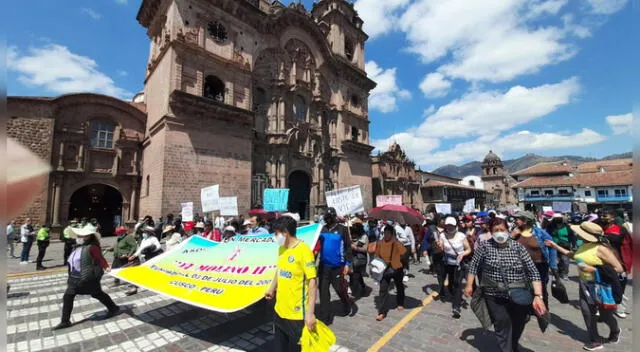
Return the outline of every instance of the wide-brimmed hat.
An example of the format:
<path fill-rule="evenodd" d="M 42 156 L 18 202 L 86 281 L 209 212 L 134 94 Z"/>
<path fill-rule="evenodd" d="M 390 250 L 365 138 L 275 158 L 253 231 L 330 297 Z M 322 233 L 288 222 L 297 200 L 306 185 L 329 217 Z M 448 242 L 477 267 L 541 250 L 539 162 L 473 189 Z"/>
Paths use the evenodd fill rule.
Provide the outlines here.
<path fill-rule="evenodd" d="M 143 232 L 155 233 L 155 229 L 152 227 L 148 225 L 144 225 L 140 227 L 140 230 Z"/>
<path fill-rule="evenodd" d="M 175 226 L 173 225 L 166 225 L 163 230 L 163 234 L 174 230 L 175 228 Z"/>
<path fill-rule="evenodd" d="M 527 211 L 519 211 L 514 214 L 515 219 L 516 218 L 521 218 L 532 221 L 535 221 L 536 219 L 535 215 L 531 212 Z"/>
<path fill-rule="evenodd" d="M 602 227 L 597 224 L 593 222 L 584 222 L 579 225 L 571 225 L 570 227 L 579 237 L 585 241 L 590 242 L 598 242 L 598 237 L 604 234 Z"/>
<path fill-rule="evenodd" d="M 90 224 L 88 224 L 84 226 L 79 228 L 72 228 L 72 230 L 76 237 L 86 237 L 92 234 L 94 234 L 99 240 L 100 238 L 100 233 L 98 232 L 96 227 Z"/>

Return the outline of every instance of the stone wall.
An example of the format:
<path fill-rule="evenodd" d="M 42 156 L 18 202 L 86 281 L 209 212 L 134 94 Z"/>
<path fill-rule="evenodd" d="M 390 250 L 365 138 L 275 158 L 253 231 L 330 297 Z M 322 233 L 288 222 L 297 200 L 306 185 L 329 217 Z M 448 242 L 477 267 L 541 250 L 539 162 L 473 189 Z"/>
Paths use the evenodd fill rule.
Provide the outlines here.
<path fill-rule="evenodd" d="M 13 138 L 32 151 L 42 159 L 51 162 L 53 130 L 54 126 L 54 120 L 46 117 L 20 117 L 13 114 L 17 112 L 12 110 L 12 104 L 8 104 L 10 118 L 7 124 L 7 136 Z M 18 225 L 23 223 L 25 218 L 30 217 L 34 222 L 34 224 L 42 224 L 47 220 L 48 202 L 48 176 L 46 181 L 36 197 L 31 204 L 20 216 L 15 219 Z M 27 110 L 22 112 L 30 115 Z"/>

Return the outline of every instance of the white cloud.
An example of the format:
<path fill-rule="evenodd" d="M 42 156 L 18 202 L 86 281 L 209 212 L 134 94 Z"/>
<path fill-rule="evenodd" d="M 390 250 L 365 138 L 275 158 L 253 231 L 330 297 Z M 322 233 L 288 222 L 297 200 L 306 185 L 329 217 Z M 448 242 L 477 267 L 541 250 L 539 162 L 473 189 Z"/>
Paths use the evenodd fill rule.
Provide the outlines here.
<path fill-rule="evenodd" d="M 34 87 L 42 88 L 50 92 L 61 94 L 79 92 L 95 92 L 113 96 L 124 99 L 130 98 L 133 94 L 117 86 L 111 78 L 98 70 L 98 65 L 93 59 L 70 52 L 67 47 L 55 44 L 48 44 L 39 48 L 31 47 L 26 54 L 19 53 L 15 47 L 9 48 L 7 59 L 7 68 L 19 74 L 18 81 L 24 85 Z"/>
<path fill-rule="evenodd" d="M 428 155 L 432 153 L 432 151 L 440 146 L 440 141 L 436 138 L 431 138 L 417 137 L 413 134 L 408 132 L 395 134 L 385 139 L 377 139 L 371 140 L 371 144 L 376 147 L 374 153 L 378 151 L 384 152 L 394 143 L 398 143 L 407 154 L 409 158 L 417 161 L 428 157 Z"/>
<path fill-rule="evenodd" d="M 408 50 L 418 54 L 424 62 L 433 62 L 447 57 L 449 61 L 437 70 L 450 77 L 474 81 L 504 82 L 521 75 L 535 73 L 545 66 L 564 61 L 575 55 L 576 49 L 565 40 L 574 33 L 558 26 L 544 26 L 533 20 L 545 15 L 556 15 L 566 3 L 566 0 L 487 0 L 479 1 L 457 0 L 415 0 L 406 10 L 399 21 L 400 27 L 406 34 L 410 45 Z"/>
<path fill-rule="evenodd" d="M 508 130 L 516 126 L 536 119 L 546 115 L 569 103 L 581 89 L 577 78 L 573 77 L 555 84 L 547 84 L 530 88 L 519 86 L 514 86 L 505 92 L 497 91 L 473 91 L 439 108 L 434 112 L 428 114 L 426 120 L 415 130 L 419 136 L 451 138 L 493 134 Z"/>
<path fill-rule="evenodd" d="M 377 83 L 376 88 L 371 91 L 369 98 L 369 108 L 377 110 L 383 113 L 387 113 L 395 111 L 398 107 L 397 103 L 399 99 L 411 99 L 411 93 L 407 90 L 399 88 L 396 79 L 396 68 L 384 69 L 378 66 L 376 62 L 370 61 L 365 64 L 365 70 L 370 78 Z"/>
<path fill-rule="evenodd" d="M 428 73 L 422 81 L 419 86 L 425 97 L 429 98 L 433 98 L 442 97 L 446 96 L 451 88 L 452 83 L 445 78 L 440 72 L 436 72 L 434 73 Z"/>
<path fill-rule="evenodd" d="M 615 135 L 627 134 L 631 134 L 632 128 L 632 112 L 627 114 L 606 116 L 606 121 L 612 130 Z"/>
<path fill-rule="evenodd" d="M 124 77 L 128 76 L 128 72 L 123 70 L 117 70 L 117 74 L 122 77 Z"/>
<path fill-rule="evenodd" d="M 354 6 L 359 15 L 364 20 L 364 31 L 372 38 L 378 37 L 394 30 L 394 28 L 397 24 L 399 15 L 399 11 L 409 3 L 409 0 L 359 0 L 355 2 Z"/>
<path fill-rule="evenodd" d="M 592 9 L 592 12 L 596 14 L 609 15 L 617 12 L 624 8 L 628 0 L 587 0 Z"/>
<path fill-rule="evenodd" d="M 82 8 L 81 11 L 89 16 L 95 20 L 100 20 L 102 17 L 102 15 L 98 12 L 90 8 Z"/>

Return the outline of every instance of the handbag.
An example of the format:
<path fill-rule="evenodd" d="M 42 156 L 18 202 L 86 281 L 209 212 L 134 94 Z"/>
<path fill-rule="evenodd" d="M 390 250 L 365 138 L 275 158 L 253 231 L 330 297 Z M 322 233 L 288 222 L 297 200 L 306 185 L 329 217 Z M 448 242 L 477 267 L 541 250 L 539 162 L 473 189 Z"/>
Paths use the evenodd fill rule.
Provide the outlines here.
<path fill-rule="evenodd" d="M 458 269 L 456 270 L 463 272 L 467 272 L 469 267 L 468 256 L 466 256 L 458 265 Z M 453 250 L 456 256 L 456 262 L 459 255 L 459 254 L 456 249 L 455 249 L 446 235 L 444 237 L 447 242 Z"/>
<path fill-rule="evenodd" d="M 565 304 L 569 302 L 569 300 L 566 288 L 562 282 L 558 279 L 557 274 L 551 284 L 551 288 L 552 296 L 557 299 L 560 303 Z"/>
<path fill-rule="evenodd" d="M 504 267 L 500 266 L 502 273 L 503 281 L 508 293 L 509 298 L 514 304 L 528 306 L 532 304 L 534 297 L 529 284 L 525 282 L 520 282 L 509 285 L 506 274 L 504 272 Z M 502 262 L 502 261 L 499 257 L 499 261 Z"/>
<path fill-rule="evenodd" d="M 616 309 L 617 306 L 614 299 L 611 285 L 606 284 L 600 280 L 600 276 L 598 271 L 596 268 L 595 275 L 595 281 L 587 283 L 587 287 L 596 304 L 602 309 L 610 310 L 612 309 Z"/>

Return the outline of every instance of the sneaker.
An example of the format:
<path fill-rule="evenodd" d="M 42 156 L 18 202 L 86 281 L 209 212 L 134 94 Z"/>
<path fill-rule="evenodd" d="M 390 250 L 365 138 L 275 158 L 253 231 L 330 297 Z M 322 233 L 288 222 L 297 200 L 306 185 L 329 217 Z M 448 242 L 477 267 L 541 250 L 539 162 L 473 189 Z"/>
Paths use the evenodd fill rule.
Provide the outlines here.
<path fill-rule="evenodd" d="M 72 326 L 71 322 L 62 322 L 51 329 L 53 330 L 58 330 L 68 328 Z"/>
<path fill-rule="evenodd" d="M 606 342 L 610 344 L 617 344 L 620 342 L 620 338 L 621 330 L 616 331 L 618 332 L 611 332 Z"/>
<path fill-rule="evenodd" d="M 30 263 L 26 261 L 22 261 L 21 260 L 20 265 L 26 265 Z"/>
<path fill-rule="evenodd" d="M 592 342 L 583 346 L 583 349 L 588 351 L 592 351 L 599 350 L 604 348 L 602 343 L 598 342 Z"/>
<path fill-rule="evenodd" d="M 37 267 L 36 270 L 39 271 L 46 270 L 47 268 L 43 266 L 39 267 Z"/>
<path fill-rule="evenodd" d="M 452 314 L 454 319 L 459 319 L 461 316 L 461 312 L 459 308 L 455 308 L 457 309 L 453 309 Z"/>
<path fill-rule="evenodd" d="M 619 318 L 624 319 L 628 316 L 627 315 L 623 306 L 619 305 L 618 305 L 615 313 Z"/>
<path fill-rule="evenodd" d="M 409 277 L 408 276 L 404 276 L 402 281 L 404 282 L 402 283 L 407 283 L 409 281 Z"/>

